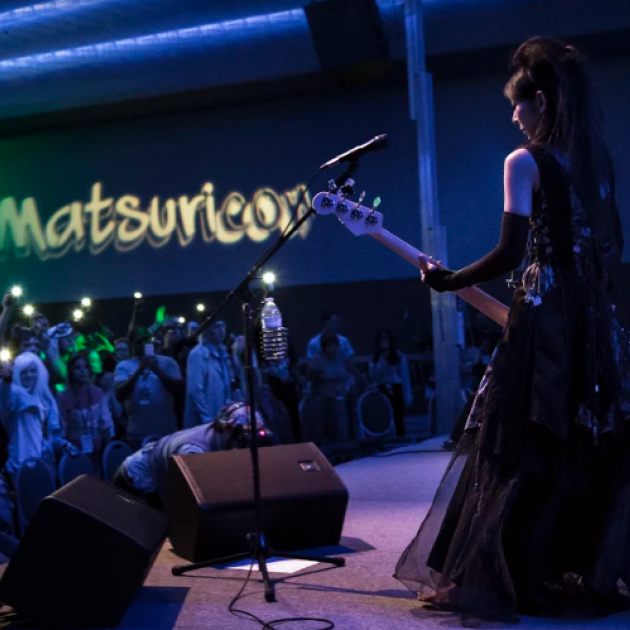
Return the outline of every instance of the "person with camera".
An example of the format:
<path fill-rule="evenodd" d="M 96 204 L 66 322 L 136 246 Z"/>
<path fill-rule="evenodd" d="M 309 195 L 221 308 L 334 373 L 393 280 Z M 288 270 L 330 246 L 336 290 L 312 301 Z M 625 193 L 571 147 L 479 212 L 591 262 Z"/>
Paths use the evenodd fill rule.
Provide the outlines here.
<path fill-rule="evenodd" d="M 129 338 L 133 354 L 133 358 L 118 362 L 114 375 L 114 384 L 117 398 L 125 407 L 128 419 L 126 430 L 128 444 L 136 450 L 140 448 L 145 438 L 152 436 L 158 438 L 174 433 L 177 429 L 177 421 L 174 403 L 174 396 L 180 394 L 183 388 L 183 383 L 180 371 L 176 361 L 168 356 L 156 356 L 154 347 L 148 332 L 142 329 L 135 329 L 130 333 Z"/>

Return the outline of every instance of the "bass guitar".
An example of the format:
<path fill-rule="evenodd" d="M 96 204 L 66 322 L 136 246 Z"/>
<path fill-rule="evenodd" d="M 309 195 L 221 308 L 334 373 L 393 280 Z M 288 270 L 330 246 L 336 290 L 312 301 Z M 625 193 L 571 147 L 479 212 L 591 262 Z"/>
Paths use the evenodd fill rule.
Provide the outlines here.
<path fill-rule="evenodd" d="M 356 236 L 369 235 L 382 243 L 418 269 L 423 269 L 419 258 L 423 253 L 387 230 L 383 226 L 383 215 L 373 208 L 368 208 L 362 205 L 363 195 L 357 202 L 353 202 L 341 195 L 330 192 L 321 192 L 316 195 L 312 202 L 312 207 L 317 214 L 324 215 L 335 215 L 343 225 L 347 228 Z M 468 287 L 455 292 L 458 296 L 501 326 L 506 327 L 509 308 L 508 307 L 477 287 Z"/>

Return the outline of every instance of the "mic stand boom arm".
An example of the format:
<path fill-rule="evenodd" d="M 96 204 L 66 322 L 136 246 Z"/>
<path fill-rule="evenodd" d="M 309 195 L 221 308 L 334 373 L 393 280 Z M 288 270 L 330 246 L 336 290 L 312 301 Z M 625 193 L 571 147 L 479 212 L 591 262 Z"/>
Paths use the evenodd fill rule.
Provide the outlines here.
<path fill-rule="evenodd" d="M 310 217 L 316 214 L 311 206 L 306 213 L 287 231 L 283 232 L 276 241 L 261 257 L 253 266 L 236 288 L 232 290 L 216 308 L 201 324 L 196 334 L 198 338 L 203 332 L 218 316 L 233 299 L 238 296 L 245 301 L 251 299 L 251 293 L 249 289 L 249 284 L 252 279 L 256 278 L 262 268 L 267 264 Z M 351 161 L 345 172 L 335 179 L 336 187 L 340 188 L 359 166 L 358 158 Z M 314 174 L 302 193 L 302 198 L 297 202 L 296 209 L 300 206 L 311 183 L 321 170 L 321 166 Z"/>
<path fill-rule="evenodd" d="M 306 560 L 331 564 L 337 566 L 345 566 L 345 558 L 312 557 L 275 551 L 269 546 L 264 533 L 262 501 L 260 483 L 259 449 L 256 416 L 256 390 L 255 368 L 253 364 L 254 348 L 254 323 L 257 307 L 253 305 L 253 296 L 249 286 L 250 282 L 267 263 L 314 213 L 312 206 L 291 228 L 284 232 L 253 266 L 236 288 L 229 293 L 223 301 L 202 324 L 198 330 L 197 335 L 201 334 L 237 295 L 242 301 L 242 319 L 245 338 L 245 370 L 247 381 L 247 401 L 249 408 L 250 453 L 252 462 L 255 518 L 255 531 L 247 535 L 249 551 L 232 556 L 172 567 L 172 575 L 181 575 L 193 570 L 248 559 L 257 562 L 263 581 L 266 602 L 276 602 L 274 585 L 269 576 L 266 561 L 271 557 Z M 358 160 L 353 160 L 344 174 L 335 180 L 339 188 L 349 176 L 358 167 Z M 321 167 L 313 176 L 305 188 L 296 207 L 300 206 L 307 190 L 317 174 L 321 171 Z"/>

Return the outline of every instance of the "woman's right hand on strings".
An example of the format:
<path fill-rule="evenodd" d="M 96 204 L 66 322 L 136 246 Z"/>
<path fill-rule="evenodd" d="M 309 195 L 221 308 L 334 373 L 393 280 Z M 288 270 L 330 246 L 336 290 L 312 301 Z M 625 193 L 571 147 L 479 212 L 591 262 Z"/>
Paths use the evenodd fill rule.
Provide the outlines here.
<path fill-rule="evenodd" d="M 436 263 L 434 262 L 433 257 L 427 256 L 421 252 L 418 257 L 420 264 L 421 280 L 426 283 L 426 275 L 440 265 L 441 265 L 441 260 Z"/>

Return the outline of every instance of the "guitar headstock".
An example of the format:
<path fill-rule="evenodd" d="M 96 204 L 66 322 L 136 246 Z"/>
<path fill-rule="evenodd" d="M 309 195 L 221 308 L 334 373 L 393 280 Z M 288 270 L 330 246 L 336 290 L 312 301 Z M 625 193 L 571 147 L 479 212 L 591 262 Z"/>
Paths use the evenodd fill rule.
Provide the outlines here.
<path fill-rule="evenodd" d="M 355 236 L 378 234 L 383 228 L 383 215 L 374 209 L 361 205 L 363 194 L 356 203 L 340 194 L 330 192 L 320 192 L 312 199 L 312 206 L 316 213 L 322 215 L 334 214 Z"/>

